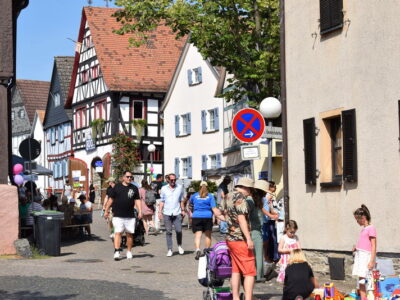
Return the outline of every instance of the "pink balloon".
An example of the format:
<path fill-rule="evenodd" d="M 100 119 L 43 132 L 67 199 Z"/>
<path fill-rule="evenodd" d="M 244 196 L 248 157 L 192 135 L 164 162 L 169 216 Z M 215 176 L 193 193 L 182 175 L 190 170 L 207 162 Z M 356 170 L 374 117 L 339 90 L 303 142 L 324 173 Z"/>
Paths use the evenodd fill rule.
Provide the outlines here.
<path fill-rule="evenodd" d="M 20 175 L 15 175 L 14 178 L 14 182 L 18 185 L 22 185 L 24 181 L 23 177 Z"/>
<path fill-rule="evenodd" d="M 13 171 L 14 175 L 16 175 L 22 172 L 23 171 L 23 167 L 22 164 L 15 164 L 13 167 Z"/>
<path fill-rule="evenodd" d="M 154 168 L 152 166 L 150 169 L 151 174 L 152 173 L 154 172 Z"/>

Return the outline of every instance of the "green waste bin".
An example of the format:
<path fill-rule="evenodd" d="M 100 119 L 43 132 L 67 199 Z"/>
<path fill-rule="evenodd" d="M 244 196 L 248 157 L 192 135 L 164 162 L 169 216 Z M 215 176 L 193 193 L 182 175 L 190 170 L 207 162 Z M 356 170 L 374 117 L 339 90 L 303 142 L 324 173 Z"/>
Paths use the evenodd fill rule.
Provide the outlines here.
<path fill-rule="evenodd" d="M 38 248 L 40 253 L 44 253 L 51 256 L 60 256 L 61 238 L 61 224 L 64 219 L 64 214 L 56 211 L 42 211 L 38 212 L 33 212 L 32 214 L 34 218 L 34 231 L 36 247 Z"/>

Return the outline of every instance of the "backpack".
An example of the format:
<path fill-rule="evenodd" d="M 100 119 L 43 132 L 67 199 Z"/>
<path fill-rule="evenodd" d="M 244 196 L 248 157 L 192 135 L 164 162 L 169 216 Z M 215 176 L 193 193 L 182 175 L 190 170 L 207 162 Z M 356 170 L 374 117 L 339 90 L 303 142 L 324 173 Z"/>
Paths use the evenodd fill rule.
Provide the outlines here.
<path fill-rule="evenodd" d="M 156 203 L 156 199 L 155 194 L 153 190 L 146 190 L 145 195 L 145 201 L 146 205 L 154 205 Z"/>
<path fill-rule="evenodd" d="M 229 250 L 226 242 L 222 241 L 217 243 L 213 246 L 212 250 L 209 255 L 209 260 L 208 269 L 213 272 L 216 278 L 230 278 L 232 271 L 232 267 Z"/>

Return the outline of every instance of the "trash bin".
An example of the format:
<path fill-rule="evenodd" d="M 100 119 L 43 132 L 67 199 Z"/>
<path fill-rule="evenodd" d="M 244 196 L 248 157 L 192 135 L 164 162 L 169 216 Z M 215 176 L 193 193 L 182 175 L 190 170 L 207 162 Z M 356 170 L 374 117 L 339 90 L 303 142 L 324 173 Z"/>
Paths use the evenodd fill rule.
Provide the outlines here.
<path fill-rule="evenodd" d="M 61 232 L 61 223 L 64 218 L 64 214 L 56 211 L 42 211 L 38 212 L 33 212 L 32 214 L 34 218 L 34 224 L 35 242 L 39 252 L 43 252 L 48 255 L 53 256 L 60 256 Z"/>
<path fill-rule="evenodd" d="M 330 272 L 330 279 L 333 280 L 344 280 L 345 278 L 344 258 L 336 257 L 328 257 L 329 268 Z"/>

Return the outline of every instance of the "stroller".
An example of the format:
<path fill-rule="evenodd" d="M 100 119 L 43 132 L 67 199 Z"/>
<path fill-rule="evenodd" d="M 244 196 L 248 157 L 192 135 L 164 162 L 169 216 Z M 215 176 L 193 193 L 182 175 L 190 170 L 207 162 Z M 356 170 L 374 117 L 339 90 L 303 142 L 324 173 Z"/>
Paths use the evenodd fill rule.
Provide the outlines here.
<path fill-rule="evenodd" d="M 230 278 L 232 273 L 232 267 L 228 247 L 224 241 L 216 243 L 212 248 L 204 249 L 204 255 L 200 257 L 199 261 L 198 276 L 199 283 L 208 288 L 203 293 L 203 300 L 232 300 L 232 295 L 229 287 L 222 287 L 225 279 Z"/>

